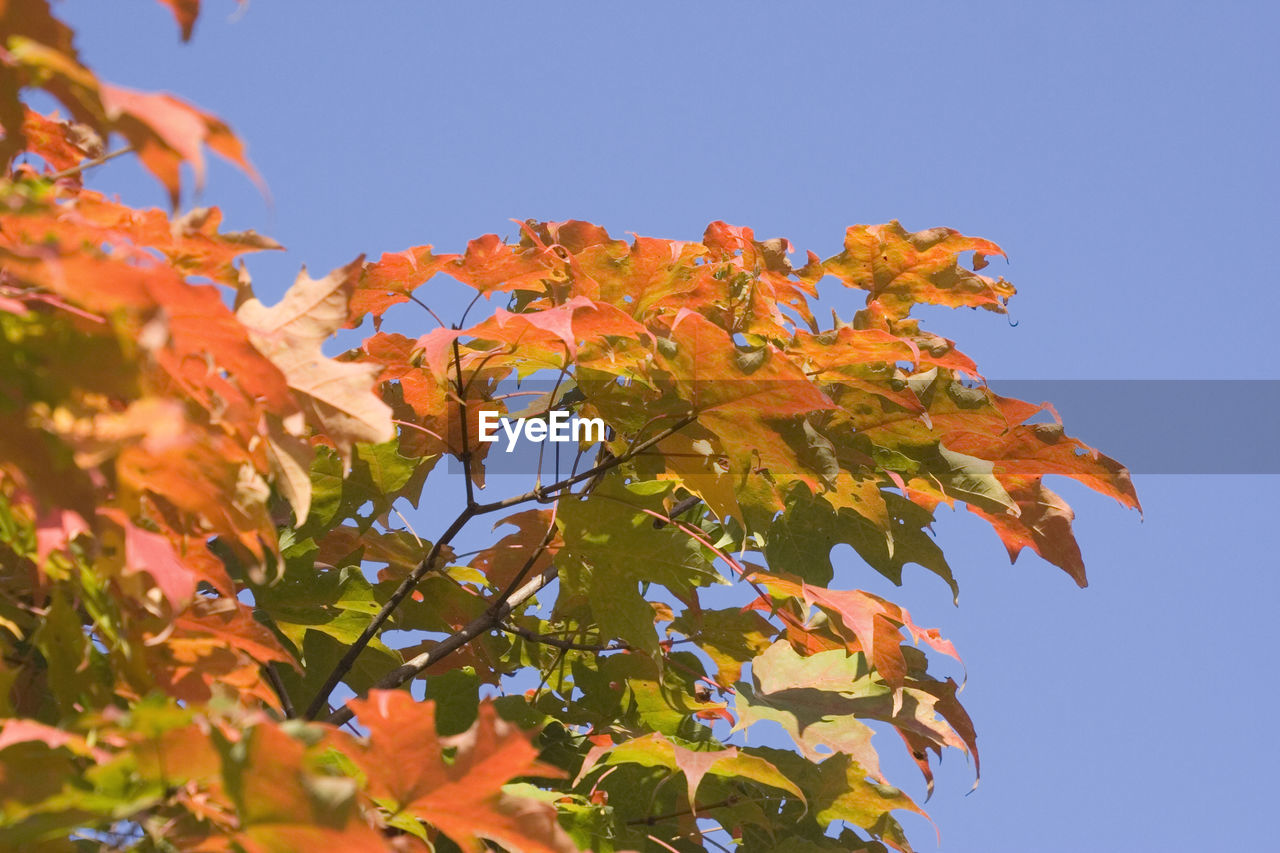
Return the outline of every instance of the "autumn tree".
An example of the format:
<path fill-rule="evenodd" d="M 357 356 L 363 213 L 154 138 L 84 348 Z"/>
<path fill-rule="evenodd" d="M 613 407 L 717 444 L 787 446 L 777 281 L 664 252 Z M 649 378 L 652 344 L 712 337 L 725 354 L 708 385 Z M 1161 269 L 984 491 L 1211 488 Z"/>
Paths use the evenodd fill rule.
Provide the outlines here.
<path fill-rule="evenodd" d="M 894 812 L 924 812 L 881 773 L 872 732 L 897 732 L 932 789 L 931 762 L 946 748 L 967 754 L 978 772 L 977 738 L 952 681 L 930 667 L 956 649 L 897 604 L 858 589 L 857 571 L 832 568 L 831 548 L 845 543 L 874 571 L 899 584 L 909 563 L 957 584 L 928 527 L 938 507 L 960 504 L 992 526 L 1014 560 L 1025 547 L 1086 583 L 1069 507 L 1042 482 L 1060 474 L 1136 508 L 1127 470 L 1066 434 L 1044 407 L 998 396 L 951 341 L 922 330 L 909 313 L 919 303 L 1003 312 L 1014 287 L 980 273 L 999 246 L 943 228 L 911 233 L 897 223 L 847 228 L 841 250 L 826 259 L 717 221 L 696 241 L 614 237 L 588 222 L 522 222 L 512 240 L 483 235 L 454 255 L 421 246 L 298 280 L 273 307 L 255 298 L 243 255 L 280 246 L 252 232 L 223 232 L 218 210 L 135 210 L 83 184 L 91 168 L 122 151 L 138 158 L 179 203 L 184 163 L 201 179 L 205 147 L 251 171 L 238 140 L 223 122 L 172 96 L 129 91 L 97 80 L 44 0 L 0 1 L 0 159 L 0 534 L 0 842 L 6 849 L 339 850 L 910 850 Z M 484 485 L 502 451 L 481 437 L 500 415 L 546 421 L 557 410 L 604 424 L 604 436 L 580 436 L 554 468 L 545 455 L 521 489 L 500 495 Z M 477 306 L 463 317 L 439 317 L 427 283 L 446 276 L 476 291 Z M 826 277 L 866 299 L 852 316 L 816 316 L 817 283 Z M 455 517 L 407 523 L 427 484 L 457 491 Z M 780 724 L 793 749 L 745 745 L 741 734 L 762 720 Z M 321 347 L 343 328 L 369 331 L 359 348 L 330 359 Z M 391 306 L 420 305 L 418 327 L 382 321 Z M 168 2 L 188 36 L 199 2 Z M 58 101 L 55 115 L 28 107 L 33 92 Z M 463 537 L 482 538 L 484 548 L 461 552 Z"/>

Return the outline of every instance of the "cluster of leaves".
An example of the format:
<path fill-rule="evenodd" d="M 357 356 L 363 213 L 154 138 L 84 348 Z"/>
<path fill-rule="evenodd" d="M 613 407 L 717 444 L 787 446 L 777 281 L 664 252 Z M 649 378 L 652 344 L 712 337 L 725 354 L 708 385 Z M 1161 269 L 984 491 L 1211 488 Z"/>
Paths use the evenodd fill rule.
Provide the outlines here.
<path fill-rule="evenodd" d="M 165 95 L 122 94 L 87 71 L 45 0 L 0 2 L 0 155 L 9 166 L 0 186 L 0 833 L 5 847 L 35 850 L 106 844 L 151 849 L 278 851 L 313 849 L 704 850 L 910 850 L 894 811 L 924 812 L 881 774 L 871 726 L 897 732 L 932 788 L 931 760 L 949 746 L 977 758 L 976 735 L 951 679 L 933 674 L 926 651 L 956 658 L 952 645 L 897 605 L 837 579 L 830 550 L 843 543 L 895 584 L 912 562 L 957 585 L 928 528 L 936 508 L 958 502 L 993 525 L 1013 559 L 1026 547 L 1085 583 L 1070 510 L 1041 480 L 1061 474 L 1136 508 L 1126 469 L 1037 417 L 1045 408 L 997 396 L 952 342 L 921 330 L 909 313 L 917 303 L 1002 311 L 1014 288 L 978 273 L 998 246 L 945 229 L 910 233 L 897 224 L 849 227 L 841 253 L 793 267 L 788 243 L 715 222 L 699 242 L 615 238 L 587 222 L 524 223 L 514 243 L 488 234 L 454 256 L 419 247 L 297 281 L 275 307 L 255 300 L 241 255 L 280 247 L 255 233 L 222 233 L 216 209 L 173 215 L 129 208 L 81 185 L 117 133 L 178 198 L 180 163 L 200 169 L 202 144 L 244 163 L 239 143 L 222 122 Z M 572 468 L 504 498 L 481 500 L 489 445 L 477 440 L 481 413 L 518 414 L 532 417 L 561 408 L 608 424 L 605 441 L 576 445 Z M 506 303 L 484 318 L 409 336 L 382 328 L 385 313 L 438 274 Z M 399 520 L 444 459 L 460 473 L 430 480 L 457 487 L 458 515 L 426 542 Z M 820 325 L 811 306 L 823 277 L 866 295 L 853 318 Z M 795 750 L 744 745 L 740 733 L 762 720 L 780 724 Z M 452 542 L 484 515 L 506 534 L 466 556 Z M 374 326 L 360 348 L 335 360 L 320 349 L 341 327 Z M 36 87 L 59 99 L 72 120 L 37 114 L 21 98 Z M 171 2 L 188 36 L 199 3 Z M 514 385 L 544 380 L 531 403 Z"/>

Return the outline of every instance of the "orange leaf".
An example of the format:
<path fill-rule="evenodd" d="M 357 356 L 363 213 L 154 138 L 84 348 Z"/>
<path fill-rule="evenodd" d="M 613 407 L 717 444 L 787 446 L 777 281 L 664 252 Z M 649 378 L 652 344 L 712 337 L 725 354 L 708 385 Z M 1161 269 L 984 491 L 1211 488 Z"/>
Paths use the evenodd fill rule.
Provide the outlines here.
<path fill-rule="evenodd" d="M 101 82 L 99 92 L 103 108 L 114 129 L 126 137 L 135 148 L 141 161 L 168 189 L 172 206 L 177 207 L 179 191 L 179 167 L 184 161 L 191 164 L 197 189 L 203 186 L 206 168 L 202 147 L 206 146 L 243 169 L 261 188 L 261 178 L 246 158 L 242 144 L 221 120 L 171 95 L 140 92 Z"/>
<path fill-rule="evenodd" d="M 22 129 L 27 141 L 26 150 L 42 158 L 53 171 L 60 171 L 76 165 L 83 159 L 101 154 L 102 142 L 90 129 L 47 117 L 26 108 Z"/>
<path fill-rule="evenodd" d="M 984 256 L 1005 255 L 999 246 L 986 240 L 964 236 L 952 229 L 936 228 L 912 233 L 907 231 L 896 221 L 877 226 L 853 226 L 847 229 L 844 251 L 824 262 L 826 272 L 840 279 L 845 285 L 869 291 L 868 304 L 876 303 L 890 321 L 905 318 L 915 303 L 928 303 L 954 307 L 981 307 L 1003 313 L 1005 304 L 1016 290 L 1004 279 L 994 280 L 963 269 L 958 265 L 958 256 L 965 251 L 975 252 L 975 269 L 985 265 Z"/>
<path fill-rule="evenodd" d="M 393 808 L 406 810 L 440 829 L 467 851 L 484 850 L 483 838 L 528 853 L 562 853 L 578 849 L 557 825 L 553 806 L 503 793 L 501 786 L 519 776 L 559 777 L 560 770 L 536 762 L 538 751 L 527 734 L 499 719 L 492 703 L 481 703 L 476 723 L 464 734 L 444 741 L 436 733 L 434 702 L 417 703 L 404 691 L 372 691 L 368 699 L 349 702 L 369 734 L 367 747 L 351 756 L 369 777 L 369 791 L 374 798 L 389 800 Z M 456 746 L 458 751 L 451 765 L 443 761 L 443 747 Z"/>
<path fill-rule="evenodd" d="M 386 253 L 375 263 L 366 264 L 350 300 L 348 326 L 354 328 L 367 313 L 373 315 L 375 326 L 380 324 L 383 313 L 393 305 L 409 301 L 412 291 L 428 280 L 447 263 L 456 261 L 457 255 L 433 255 L 428 245 L 393 253 Z"/>
<path fill-rule="evenodd" d="M 504 589 L 533 555 L 546 536 L 553 514 L 548 510 L 528 510 L 505 518 L 494 524 L 494 529 L 507 525 L 516 526 L 517 532 L 508 534 L 472 559 L 471 566 L 483 573 L 490 584 L 498 589 Z M 558 533 L 556 539 L 552 541 L 530 568 L 525 577 L 534 577 L 549 565 L 560 544 Z"/>
<path fill-rule="evenodd" d="M 356 807 L 354 781 L 316 773 L 308 766 L 306 746 L 274 725 L 263 724 L 254 727 L 247 735 L 246 755 L 236 790 L 242 827 L 235 839 L 250 853 L 289 853 L 302 850 L 327 850 L 357 853 L 380 853 L 386 849 L 378 832 L 362 820 Z"/>
<path fill-rule="evenodd" d="M 189 41 L 194 25 L 200 10 L 200 0 L 158 0 L 164 5 L 170 8 L 181 29 L 181 36 L 183 41 Z"/>
<path fill-rule="evenodd" d="M 497 235 L 489 234 L 469 242 L 465 254 L 450 261 L 443 269 L 449 275 L 483 293 L 511 291 L 517 289 L 535 289 L 545 279 L 556 278 L 556 271 L 561 265 L 556 256 L 536 248 L 508 245 Z"/>
<path fill-rule="evenodd" d="M 1082 588 L 1087 586 L 1086 572 L 1080 549 L 1072 530 L 1074 513 L 1062 498 L 1041 484 L 1040 477 L 1015 483 L 1005 482 L 1006 488 L 1022 513 L 1018 516 L 991 514 L 971 505 L 966 508 L 987 520 L 995 530 L 1007 549 L 1011 562 L 1015 562 L 1023 549 L 1029 547 L 1047 561 L 1063 569 Z"/>

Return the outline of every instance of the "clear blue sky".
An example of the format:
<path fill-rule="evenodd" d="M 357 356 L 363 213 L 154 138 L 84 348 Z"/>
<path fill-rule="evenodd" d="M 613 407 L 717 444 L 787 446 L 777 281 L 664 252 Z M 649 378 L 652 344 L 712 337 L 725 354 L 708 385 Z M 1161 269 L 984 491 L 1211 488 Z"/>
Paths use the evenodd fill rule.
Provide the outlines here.
<path fill-rule="evenodd" d="M 168 88 L 225 117 L 243 136 L 275 199 L 272 207 L 234 170 L 215 167 L 202 202 L 223 205 L 230 226 L 271 233 L 290 253 L 250 261 L 260 293 L 275 299 L 303 262 L 314 270 L 426 242 L 452 252 L 483 232 L 512 233 L 510 218 L 583 219 L 649 235 L 697 240 L 707 222 L 721 218 L 829 255 L 838 249 L 845 225 L 899 219 L 912 230 L 943 224 L 998 241 L 1010 252 L 1016 326 L 988 313 L 926 311 L 925 325 L 958 341 L 991 378 L 1280 379 L 1271 324 L 1280 306 L 1274 251 L 1280 230 L 1276 96 L 1280 83 L 1280 8 L 1273 3 L 1099 2 L 844 2 L 254 3 L 241 15 L 227 0 L 209 0 L 192 44 L 184 47 L 158 3 L 67 0 L 59 8 L 79 29 L 82 52 L 105 79 L 145 89 Z M 939 581 L 918 568 L 901 591 L 886 590 L 844 553 L 841 583 L 890 593 L 956 641 L 971 674 L 963 696 L 978 726 L 985 779 L 969 797 L 970 773 L 956 754 L 946 758 L 930 808 L 948 853 L 1273 849 L 1274 618 L 1280 591 L 1273 504 L 1276 476 L 1137 476 L 1146 521 L 1074 486 L 1054 483 L 1073 502 L 1092 585 L 1085 591 L 1030 554 L 1012 568 L 994 535 L 969 514 L 944 511 L 936 530 L 962 585 L 959 609 Z M 110 164 L 94 180 L 135 204 L 164 204 L 162 194 L 130 164 Z M 1115 428 L 1157 434 L 1188 405 L 1175 397 L 1150 419 Z M 911 780 L 896 744 L 881 738 L 887 770 Z M 1278 434 L 1274 419 L 1245 427 L 1260 449 Z M 908 820 L 919 849 L 932 849 L 932 830 Z M 1213 446 L 1187 446 L 1186 454 L 1213 456 Z"/>

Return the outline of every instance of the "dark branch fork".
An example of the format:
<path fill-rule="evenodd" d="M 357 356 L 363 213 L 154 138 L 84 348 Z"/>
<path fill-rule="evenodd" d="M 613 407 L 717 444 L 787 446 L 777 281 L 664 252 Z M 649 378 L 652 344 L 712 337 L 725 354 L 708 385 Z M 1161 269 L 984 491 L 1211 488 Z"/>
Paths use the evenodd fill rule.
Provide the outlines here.
<path fill-rule="evenodd" d="M 490 503 L 478 503 L 474 497 L 465 397 L 466 386 L 462 381 L 458 343 L 454 340 L 454 356 L 461 427 L 461 444 L 467 502 L 466 506 L 433 544 L 426 555 L 394 592 L 331 671 L 305 711 L 306 719 L 315 719 L 328 705 L 329 696 L 354 665 L 359 656 L 396 610 L 429 572 L 435 569 L 443 551 L 472 518 L 533 501 L 548 502 L 558 498 L 575 485 L 585 481 L 591 489 L 604 473 L 646 451 L 690 424 L 696 419 L 696 414 L 685 415 L 670 426 L 643 441 L 635 443 L 619 456 L 602 453 L 593 467 L 544 486 L 539 485 L 527 492 Z M 426 652 L 411 659 L 384 676 L 374 687 L 382 690 L 398 687 L 476 637 L 498 627 L 512 611 L 557 577 L 557 569 L 550 567 L 526 583 L 525 578 L 553 540 L 555 517 L 544 540 L 508 585 L 485 612 Z M 345 706 L 329 716 L 328 722 L 339 725 L 350 720 L 353 715 Z"/>

